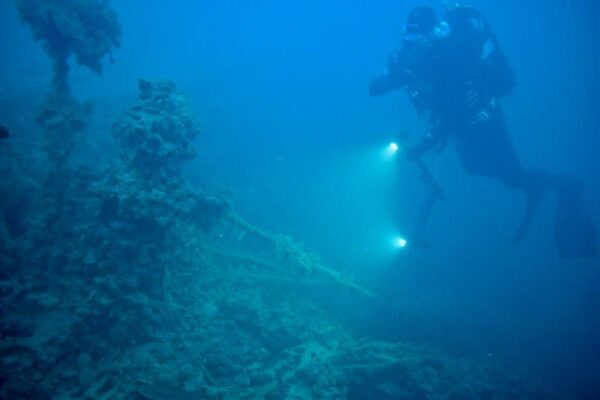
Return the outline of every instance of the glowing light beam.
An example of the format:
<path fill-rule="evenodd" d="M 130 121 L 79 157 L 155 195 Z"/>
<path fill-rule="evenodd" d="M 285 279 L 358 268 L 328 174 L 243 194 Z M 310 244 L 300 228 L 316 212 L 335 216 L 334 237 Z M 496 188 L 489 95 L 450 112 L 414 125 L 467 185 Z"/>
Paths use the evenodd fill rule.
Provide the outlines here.
<path fill-rule="evenodd" d="M 395 247 L 399 249 L 405 248 L 408 244 L 407 240 L 405 238 L 401 237 L 396 237 L 393 242 Z"/>
<path fill-rule="evenodd" d="M 386 146 L 386 147 L 384 151 L 384 155 L 386 159 L 390 159 L 399 151 L 399 147 L 397 143 L 393 142 Z"/>

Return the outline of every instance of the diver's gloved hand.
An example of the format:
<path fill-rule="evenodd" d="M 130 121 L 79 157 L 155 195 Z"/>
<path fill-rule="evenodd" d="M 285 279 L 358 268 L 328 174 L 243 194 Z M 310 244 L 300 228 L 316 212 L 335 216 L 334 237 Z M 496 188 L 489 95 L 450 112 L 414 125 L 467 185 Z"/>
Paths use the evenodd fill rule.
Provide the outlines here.
<path fill-rule="evenodd" d="M 407 160 L 412 161 L 416 161 L 426 153 L 434 148 L 439 145 L 442 145 L 441 149 L 445 143 L 445 136 L 441 135 L 435 135 L 431 132 L 428 132 L 423 138 L 421 142 L 417 145 L 413 147 L 408 149 L 405 154 Z"/>

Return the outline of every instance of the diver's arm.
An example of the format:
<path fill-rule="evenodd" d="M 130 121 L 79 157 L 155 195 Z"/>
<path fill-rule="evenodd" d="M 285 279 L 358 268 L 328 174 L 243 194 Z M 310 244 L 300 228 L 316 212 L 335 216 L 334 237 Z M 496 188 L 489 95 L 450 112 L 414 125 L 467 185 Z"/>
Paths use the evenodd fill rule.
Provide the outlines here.
<path fill-rule="evenodd" d="M 376 97 L 384 95 L 390 91 L 396 89 L 403 87 L 406 81 L 406 72 L 401 67 L 401 53 L 397 52 L 391 56 L 387 67 L 375 78 L 370 82 L 369 92 L 371 96 Z"/>
<path fill-rule="evenodd" d="M 420 143 L 413 147 L 407 150 L 406 154 L 406 158 L 411 161 L 416 161 L 425 154 L 434 148 L 439 145 L 443 146 L 446 140 L 447 136 L 443 134 L 439 133 L 433 134 L 435 133 L 428 132 L 423 138 Z"/>
<path fill-rule="evenodd" d="M 389 80 L 389 73 L 387 69 L 384 69 L 380 74 L 371 81 L 369 88 L 369 92 L 370 96 L 374 97 L 378 97 L 384 95 L 391 90 L 391 86 Z"/>

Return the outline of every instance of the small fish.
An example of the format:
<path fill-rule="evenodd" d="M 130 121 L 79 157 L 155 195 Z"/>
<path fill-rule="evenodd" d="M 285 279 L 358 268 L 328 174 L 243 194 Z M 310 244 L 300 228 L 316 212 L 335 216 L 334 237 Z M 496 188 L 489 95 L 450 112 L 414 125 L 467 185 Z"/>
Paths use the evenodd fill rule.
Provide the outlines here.
<path fill-rule="evenodd" d="M 5 139 L 11 136 L 8 130 L 4 125 L 0 125 L 0 139 Z"/>

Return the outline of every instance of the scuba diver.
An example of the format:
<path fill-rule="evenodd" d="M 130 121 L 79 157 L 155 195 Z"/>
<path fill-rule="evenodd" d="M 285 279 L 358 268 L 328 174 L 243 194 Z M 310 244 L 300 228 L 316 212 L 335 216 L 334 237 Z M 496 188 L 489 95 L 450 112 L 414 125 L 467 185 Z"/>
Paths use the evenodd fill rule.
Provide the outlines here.
<path fill-rule="evenodd" d="M 525 214 L 514 236 L 514 241 L 518 242 L 525 236 L 531 224 L 535 210 L 540 203 L 545 189 L 556 190 L 559 205 L 556 217 L 556 235 L 560 255 L 567 257 L 592 257 L 596 255 L 596 239 L 595 230 L 582 198 L 583 185 L 576 179 L 568 175 L 559 175 L 539 170 L 524 168 L 519 161 L 508 133 L 498 99 L 510 94 L 517 83 L 515 74 L 500 46 L 497 38 L 481 13 L 474 8 L 447 4 L 445 17 L 439 23 L 433 8 L 417 7 L 409 14 L 404 30 L 401 49 L 391 55 L 387 68 L 370 83 L 370 95 L 377 97 L 396 89 L 404 89 L 418 113 L 427 115 L 429 130 L 420 143 L 407 151 L 406 156 L 410 161 L 419 161 L 422 155 L 436 148 L 441 151 L 450 139 L 456 150 L 463 168 L 467 173 L 497 179 L 509 187 L 523 192 L 527 199 Z"/>

